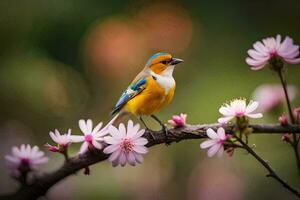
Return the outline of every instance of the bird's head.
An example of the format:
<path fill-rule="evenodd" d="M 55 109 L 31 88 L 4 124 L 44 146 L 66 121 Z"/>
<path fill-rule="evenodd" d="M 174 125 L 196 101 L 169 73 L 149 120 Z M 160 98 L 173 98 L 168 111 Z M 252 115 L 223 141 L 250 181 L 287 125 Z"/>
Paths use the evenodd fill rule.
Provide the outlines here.
<path fill-rule="evenodd" d="M 179 63 L 183 62 L 183 60 L 176 58 L 172 57 L 172 55 L 168 53 L 160 53 L 162 52 L 154 54 L 151 58 L 150 56 L 150 58 L 146 64 L 146 68 L 150 69 L 152 71 L 157 74 L 162 74 L 163 72 L 170 71 L 172 74 L 175 65 L 179 64 Z"/>

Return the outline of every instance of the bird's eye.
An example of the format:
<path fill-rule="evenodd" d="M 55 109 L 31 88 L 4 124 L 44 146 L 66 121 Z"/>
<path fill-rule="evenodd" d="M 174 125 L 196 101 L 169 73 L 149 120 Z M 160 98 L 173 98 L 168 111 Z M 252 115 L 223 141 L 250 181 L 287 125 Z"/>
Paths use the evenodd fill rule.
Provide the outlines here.
<path fill-rule="evenodd" d="M 168 62 L 164 60 L 165 61 L 161 61 L 162 64 L 167 64 Z"/>

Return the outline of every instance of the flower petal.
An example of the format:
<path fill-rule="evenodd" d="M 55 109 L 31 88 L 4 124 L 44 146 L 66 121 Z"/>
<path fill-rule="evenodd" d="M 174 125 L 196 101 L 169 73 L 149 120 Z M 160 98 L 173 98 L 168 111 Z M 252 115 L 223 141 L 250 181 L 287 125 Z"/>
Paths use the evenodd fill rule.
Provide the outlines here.
<path fill-rule="evenodd" d="M 257 101 L 250 101 L 247 107 L 246 108 L 246 113 L 250 113 L 254 111 L 256 108 L 257 110 L 257 108 L 259 104 Z"/>
<path fill-rule="evenodd" d="M 101 122 L 96 125 L 98 126 L 95 126 L 92 132 L 92 135 L 96 134 L 98 131 L 99 133 L 99 131 L 101 128 L 103 124 L 102 122 Z"/>
<path fill-rule="evenodd" d="M 83 142 L 83 143 L 80 148 L 79 153 L 79 154 L 83 155 L 82 154 L 86 153 L 88 149 L 88 145 L 90 145 L 86 142 Z"/>
<path fill-rule="evenodd" d="M 230 116 L 234 115 L 234 114 L 231 109 L 225 106 L 222 106 L 219 110 L 220 113 L 225 116 Z"/>
<path fill-rule="evenodd" d="M 85 140 L 84 136 L 82 136 L 72 135 L 71 137 L 70 135 L 70 139 L 73 143 L 77 143 L 82 142 Z"/>
<path fill-rule="evenodd" d="M 113 152 L 119 150 L 117 149 L 121 149 L 120 148 L 118 144 L 112 144 L 114 145 L 110 145 L 106 147 L 103 151 L 105 154 L 109 154 Z"/>
<path fill-rule="evenodd" d="M 144 138 L 139 138 L 133 141 L 134 145 L 146 145 L 148 142 L 148 140 Z"/>
<path fill-rule="evenodd" d="M 80 121 L 79 119 L 79 124 L 80 130 L 85 134 L 83 135 L 89 134 L 88 131 L 88 130 L 85 120 L 81 119 Z"/>
<path fill-rule="evenodd" d="M 104 136 L 104 142 L 108 144 L 116 144 L 120 143 L 120 140 L 118 139 L 116 139 L 110 136 L 106 136 L 105 138 Z"/>
<path fill-rule="evenodd" d="M 119 155 L 121 154 L 121 150 L 116 150 L 118 151 L 114 151 L 109 157 L 108 159 L 111 163 L 112 162 L 118 159 Z"/>
<path fill-rule="evenodd" d="M 126 135 L 126 129 L 124 124 L 122 123 L 120 123 L 119 126 L 119 133 L 120 137 L 125 137 Z"/>
<path fill-rule="evenodd" d="M 227 123 L 232 119 L 233 119 L 233 116 L 228 116 L 230 117 L 222 117 L 218 119 L 218 122 L 222 124 Z"/>
<path fill-rule="evenodd" d="M 249 65 L 254 66 L 258 68 L 258 67 L 261 68 L 267 63 L 267 59 L 255 60 L 251 58 L 247 57 L 249 58 L 246 58 L 246 63 Z"/>
<path fill-rule="evenodd" d="M 134 140 L 140 137 L 145 133 L 145 129 L 140 129 L 142 130 L 139 130 L 136 134 L 132 136 L 133 141 Z"/>
<path fill-rule="evenodd" d="M 127 160 L 130 165 L 135 166 L 136 164 L 135 156 L 134 156 L 133 152 L 129 152 L 127 155 Z"/>
<path fill-rule="evenodd" d="M 127 135 L 128 133 L 129 132 L 130 132 L 134 126 L 133 121 L 131 120 L 129 120 L 127 126 Z"/>
<path fill-rule="evenodd" d="M 55 134 L 51 131 L 50 130 L 49 134 L 51 138 L 54 142 L 57 142 L 57 139 Z"/>
<path fill-rule="evenodd" d="M 263 114 L 259 113 L 255 114 L 247 114 L 245 115 L 251 118 L 262 118 L 263 116 Z"/>
<path fill-rule="evenodd" d="M 109 128 L 109 133 L 113 136 L 111 137 L 121 139 L 122 138 L 120 134 L 119 135 L 119 130 L 114 126 L 111 125 Z"/>
<path fill-rule="evenodd" d="M 148 150 L 145 146 L 141 146 L 137 145 L 133 147 L 133 150 L 138 153 L 142 154 L 146 154 L 148 151 Z"/>
<path fill-rule="evenodd" d="M 48 157 L 41 157 L 43 158 L 35 159 L 31 160 L 31 163 L 34 165 L 38 165 L 46 163 L 50 160 L 49 159 Z"/>
<path fill-rule="evenodd" d="M 103 145 L 95 140 L 93 140 L 92 143 L 93 146 L 97 149 L 101 150 L 103 146 L 101 146 Z"/>
<path fill-rule="evenodd" d="M 16 158 L 18 157 L 9 156 L 11 155 L 7 155 L 6 154 L 5 159 L 10 162 L 15 164 L 19 164 L 20 163 L 20 159 Z"/>
<path fill-rule="evenodd" d="M 217 142 L 217 140 L 208 140 L 206 141 L 205 141 L 200 144 L 200 148 L 203 149 L 210 147 L 216 144 Z"/>
<path fill-rule="evenodd" d="M 218 138 L 222 140 L 225 140 L 226 139 L 225 130 L 223 127 L 221 127 L 217 129 Z"/>
<path fill-rule="evenodd" d="M 286 59 L 284 60 L 290 64 L 296 64 L 300 63 L 300 58 L 295 58 L 297 59 Z"/>
<path fill-rule="evenodd" d="M 211 157 L 215 155 L 221 147 L 222 145 L 219 143 L 216 144 L 211 147 L 210 148 L 207 153 L 208 157 Z"/>
<path fill-rule="evenodd" d="M 135 157 L 135 159 L 138 163 L 142 164 L 144 160 L 143 156 L 142 155 L 135 152 L 133 152 Z"/>
<path fill-rule="evenodd" d="M 209 138 L 214 139 L 218 139 L 218 135 L 217 134 L 213 129 L 210 128 L 206 130 L 206 133 Z"/>
<path fill-rule="evenodd" d="M 121 152 L 120 156 L 119 157 L 119 163 L 122 167 L 126 165 L 126 160 L 127 162 L 126 157 L 126 156 L 124 152 Z"/>

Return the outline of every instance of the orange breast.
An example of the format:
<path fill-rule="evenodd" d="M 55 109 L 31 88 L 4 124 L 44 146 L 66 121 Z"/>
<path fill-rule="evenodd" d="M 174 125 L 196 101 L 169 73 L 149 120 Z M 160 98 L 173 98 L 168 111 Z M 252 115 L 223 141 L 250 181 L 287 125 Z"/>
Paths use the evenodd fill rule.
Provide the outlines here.
<path fill-rule="evenodd" d="M 171 103 L 173 99 L 176 87 L 175 85 L 174 87 L 170 89 L 169 93 L 165 96 L 165 98 L 157 109 L 157 111 L 161 110 L 161 109 Z"/>
<path fill-rule="evenodd" d="M 173 97 L 175 89 L 171 89 L 167 95 L 165 93 L 165 89 L 158 84 L 152 77 L 153 76 L 149 76 L 147 79 L 147 85 L 145 89 L 139 94 L 129 101 L 127 103 L 124 108 L 135 115 L 150 115 L 158 111 L 166 105 L 170 103 Z"/>

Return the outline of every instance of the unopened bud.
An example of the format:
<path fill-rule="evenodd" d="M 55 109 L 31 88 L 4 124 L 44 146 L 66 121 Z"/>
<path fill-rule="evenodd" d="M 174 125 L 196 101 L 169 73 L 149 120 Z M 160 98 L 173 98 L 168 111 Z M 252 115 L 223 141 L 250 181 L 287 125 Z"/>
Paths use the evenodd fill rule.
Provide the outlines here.
<path fill-rule="evenodd" d="M 281 140 L 287 142 L 291 142 L 291 134 L 290 133 L 287 133 L 283 134 L 283 135 L 281 139 L 283 139 Z"/>
<path fill-rule="evenodd" d="M 282 114 L 279 118 L 280 119 L 278 119 L 281 125 L 284 126 L 288 125 L 288 118 L 286 114 Z"/>
<path fill-rule="evenodd" d="M 47 143 L 48 144 L 46 144 L 43 146 L 49 150 L 49 151 L 54 152 L 60 152 L 59 148 L 56 146 L 51 145 Z"/>
<path fill-rule="evenodd" d="M 300 114 L 300 107 L 298 107 L 294 109 L 294 113 L 299 114 Z"/>
<path fill-rule="evenodd" d="M 229 147 L 226 151 L 227 155 L 230 157 L 232 157 L 234 152 L 234 148 L 233 147 Z"/>
<path fill-rule="evenodd" d="M 297 122 L 300 123 L 300 107 L 296 108 L 295 107 L 294 111 Z"/>

